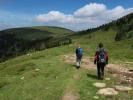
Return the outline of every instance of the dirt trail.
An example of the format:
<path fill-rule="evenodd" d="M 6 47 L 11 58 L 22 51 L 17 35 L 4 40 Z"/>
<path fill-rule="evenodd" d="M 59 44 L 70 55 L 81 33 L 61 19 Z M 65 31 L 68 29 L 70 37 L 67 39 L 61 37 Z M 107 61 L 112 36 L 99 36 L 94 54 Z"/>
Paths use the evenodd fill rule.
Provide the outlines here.
<path fill-rule="evenodd" d="M 96 68 L 92 61 L 90 61 L 94 58 L 84 57 L 83 56 L 81 68 L 83 68 L 89 70 L 96 70 Z M 64 62 L 74 65 L 75 65 L 76 59 L 75 55 L 74 54 L 71 54 L 67 55 L 61 55 L 61 59 L 62 58 Z"/>
<path fill-rule="evenodd" d="M 133 69 L 129 69 L 120 64 L 109 64 L 106 66 L 106 70 L 109 74 L 110 73 L 117 78 L 118 78 L 118 79 L 121 85 L 122 83 L 127 84 L 131 86 L 133 86 L 133 71 L 132 71 Z M 64 95 L 62 96 L 62 100 L 79 100 L 79 97 L 77 93 L 76 92 L 76 91 L 71 90 L 71 87 L 73 87 L 75 83 L 74 84 L 75 80 L 79 80 L 80 79 L 79 75 L 80 77 L 80 73 L 79 71 L 77 75 L 77 72 L 75 72 L 72 77 L 74 77 L 70 80 L 71 81 L 69 82 L 73 84 L 68 84 L 70 83 L 67 84 L 69 88 L 66 89 Z M 96 65 L 93 64 L 93 58 L 91 57 L 83 57 L 82 62 L 81 68 L 83 68 L 89 70 L 96 70 Z M 60 57 L 61 59 L 59 60 L 63 60 L 63 61 L 72 65 L 75 65 L 76 61 L 76 58 L 74 54 L 70 54 L 66 55 L 61 55 Z"/>
<path fill-rule="evenodd" d="M 80 70 L 79 72 L 75 72 L 73 75 L 71 81 L 70 79 L 70 83 L 67 84 L 68 86 L 65 91 L 64 95 L 62 96 L 62 100 L 79 100 L 80 98 L 78 94 L 77 92 L 76 94 L 76 90 L 72 90 L 71 88 L 73 87 L 75 83 L 74 84 L 75 81 L 80 79 Z M 88 70 L 95 70 L 96 68 L 93 64 L 91 60 L 90 62 L 90 59 L 86 57 L 84 58 L 83 58 L 82 62 L 82 66 L 81 67 Z M 74 54 L 70 54 L 68 55 L 61 55 L 60 59 L 61 57 L 61 61 L 62 60 L 67 63 L 72 64 L 70 65 L 75 65 L 75 60 L 76 62 L 75 57 L 75 55 Z"/>
<path fill-rule="evenodd" d="M 62 98 L 62 100 L 79 100 L 79 97 L 74 94 L 70 91 L 66 92 Z"/>
<path fill-rule="evenodd" d="M 114 77 L 118 78 L 120 83 L 123 84 L 127 84 L 133 86 L 133 69 L 129 69 L 124 66 L 125 65 L 117 64 L 108 64 L 106 67 L 107 72 L 113 74 Z M 96 65 L 93 64 L 93 57 L 83 57 L 82 62 L 81 68 L 83 68 L 89 70 L 96 70 Z M 62 60 L 67 63 L 74 65 L 75 65 L 76 59 L 75 55 L 73 54 L 69 54 L 67 55 L 61 55 Z"/>
<path fill-rule="evenodd" d="M 76 82 L 81 78 L 80 75 L 80 71 L 78 70 L 76 70 L 68 81 L 66 87 L 65 92 L 64 90 L 64 95 L 62 96 L 62 100 L 79 100 L 80 98 L 78 92 L 77 94 L 77 90 L 74 90 L 77 88 L 73 88 L 77 85 L 75 85 L 76 83 L 74 82 Z"/>
<path fill-rule="evenodd" d="M 120 84 L 127 84 L 131 86 L 133 86 L 133 73 L 132 69 L 127 68 L 124 66 L 120 64 L 119 65 L 117 64 L 108 64 L 107 68 L 107 72 L 112 73 L 110 74 L 114 74 L 112 75 L 117 78 Z"/>

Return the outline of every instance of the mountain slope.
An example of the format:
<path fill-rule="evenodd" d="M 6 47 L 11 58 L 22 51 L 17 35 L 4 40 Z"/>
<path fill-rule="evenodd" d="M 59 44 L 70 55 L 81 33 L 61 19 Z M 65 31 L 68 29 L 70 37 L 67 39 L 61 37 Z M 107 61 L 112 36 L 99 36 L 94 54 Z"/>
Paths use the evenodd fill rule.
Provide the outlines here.
<path fill-rule="evenodd" d="M 133 97 L 133 91 L 125 92 L 119 92 L 119 95 L 113 96 L 110 97 L 106 96 L 97 95 L 98 88 L 94 87 L 92 83 L 98 82 L 102 82 L 106 83 L 108 87 L 112 87 L 115 85 L 119 84 L 119 81 L 110 74 L 106 72 L 106 77 L 109 77 L 111 80 L 98 81 L 96 77 L 96 70 L 92 70 L 84 69 L 83 65 L 81 66 L 82 68 L 78 70 L 75 67 L 75 58 L 72 58 L 74 54 L 75 50 L 75 48 L 74 44 L 67 46 L 63 46 L 55 48 L 48 49 L 44 51 L 31 53 L 29 55 L 25 55 L 12 59 L 0 64 L 0 96 L 1 100 L 6 100 L 10 99 L 17 100 L 34 100 L 38 99 L 55 100 L 62 100 L 62 98 L 65 94 L 70 93 L 71 93 L 71 95 L 77 96 L 82 100 L 88 100 L 88 97 L 90 100 L 94 100 L 93 96 L 98 96 L 100 100 L 101 99 L 104 100 L 108 100 L 109 98 L 116 100 L 122 99 L 131 100 Z M 123 64 L 127 67 L 126 61 L 132 61 L 133 56 L 128 54 L 132 52 L 129 48 L 124 47 L 127 45 L 124 45 L 113 42 L 113 37 L 114 36 L 110 37 L 113 31 L 111 30 L 107 32 L 110 35 L 105 35 L 107 33 L 102 32 L 99 31 L 93 34 L 101 34 L 106 36 L 103 38 L 106 39 L 112 39 L 112 41 L 105 42 L 106 40 L 102 40 L 102 36 L 94 35 L 89 41 L 87 35 L 85 36 L 74 39 L 75 43 L 80 43 L 84 50 L 84 58 L 88 57 L 87 58 L 85 63 L 82 64 L 86 64 L 86 68 L 91 68 L 89 67 L 96 68 L 93 64 L 90 66 L 87 64 L 93 63 L 93 59 L 92 59 L 98 42 L 101 41 L 105 44 L 104 45 L 110 50 L 108 50 L 110 57 L 109 63 L 112 63 Z M 119 54 L 125 51 L 131 51 L 124 54 Z M 72 64 L 71 62 L 69 63 L 65 62 L 65 60 L 72 61 Z M 68 55 L 68 59 L 61 58 L 63 57 L 61 56 L 67 57 Z M 89 51 L 88 53 L 88 49 L 89 47 Z"/>
<path fill-rule="evenodd" d="M 33 26 L 35 27 L 20 28 L 16 28 L 4 30 L 0 32 L 1 35 L 3 31 L 4 32 L 7 34 L 14 35 L 16 39 L 32 40 L 44 39 L 48 37 L 56 37 L 61 36 L 59 37 L 66 35 L 70 35 L 74 33 L 73 31 L 63 28 L 56 27 L 44 26 L 35 26 L 37 27 Z"/>
<path fill-rule="evenodd" d="M 59 27 L 45 26 L 36 26 L 31 28 L 36 29 L 38 29 L 42 31 L 44 31 L 44 30 L 52 33 L 56 36 L 69 35 L 71 35 L 75 32 L 73 31 L 72 30 Z"/>
<path fill-rule="evenodd" d="M 20 55 L 27 52 L 31 50 L 33 51 L 36 50 L 40 50 L 44 49 L 58 46 L 70 43 L 71 41 L 71 39 L 64 36 L 66 36 L 74 34 L 74 32 L 70 30 L 63 28 L 55 27 L 37 26 L 39 27 L 35 26 L 37 27 L 18 28 L 9 29 L 1 31 L 0 32 L 0 47 L 1 45 L 0 52 L 0 60 L 4 60 L 9 58 L 10 57 L 18 55 Z"/>
<path fill-rule="evenodd" d="M 114 39 L 117 41 L 125 39 L 129 39 L 133 37 L 132 32 L 131 32 L 133 29 L 133 13 L 129 14 L 117 20 L 115 20 L 109 23 L 103 25 L 96 28 L 94 28 L 82 31 L 79 32 L 80 35 L 91 33 L 99 30 L 107 31 L 108 29 L 112 29 L 116 31 L 117 34 L 116 35 Z"/>

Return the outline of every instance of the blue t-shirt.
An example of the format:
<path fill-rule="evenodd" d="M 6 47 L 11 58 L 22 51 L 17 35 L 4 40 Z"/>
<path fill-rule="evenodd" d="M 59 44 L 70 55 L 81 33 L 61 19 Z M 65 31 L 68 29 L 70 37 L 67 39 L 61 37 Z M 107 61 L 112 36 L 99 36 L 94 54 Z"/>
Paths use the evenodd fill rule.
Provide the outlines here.
<path fill-rule="evenodd" d="M 82 56 L 83 54 L 83 49 L 81 48 L 77 48 L 76 51 L 76 55 L 78 56 Z"/>

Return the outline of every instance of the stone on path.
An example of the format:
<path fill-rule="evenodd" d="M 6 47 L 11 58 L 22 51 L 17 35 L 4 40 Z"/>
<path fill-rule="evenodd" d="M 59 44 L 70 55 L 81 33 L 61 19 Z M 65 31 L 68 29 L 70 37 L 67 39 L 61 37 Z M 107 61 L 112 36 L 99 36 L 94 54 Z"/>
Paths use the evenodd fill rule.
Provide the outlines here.
<path fill-rule="evenodd" d="M 119 85 L 115 86 L 115 89 L 118 91 L 123 91 L 124 92 L 132 90 L 132 88 L 131 87 L 123 86 L 117 86 Z"/>
<path fill-rule="evenodd" d="M 41 70 L 37 68 L 36 70 L 35 68 L 35 71 L 39 71 Z"/>
<path fill-rule="evenodd" d="M 99 97 L 97 96 L 92 97 L 95 99 L 99 99 Z"/>
<path fill-rule="evenodd" d="M 23 77 L 19 78 L 22 80 L 25 78 Z"/>
<path fill-rule="evenodd" d="M 99 90 L 98 90 L 97 94 L 103 95 L 106 96 L 110 96 L 117 95 L 119 93 L 113 88 L 104 88 Z"/>
<path fill-rule="evenodd" d="M 106 87 L 106 84 L 104 83 L 94 83 L 93 85 L 98 88 L 102 88 Z"/>
<path fill-rule="evenodd" d="M 105 80 L 110 80 L 110 78 L 105 78 Z"/>
<path fill-rule="evenodd" d="M 27 56 L 31 56 L 33 55 L 28 53 Z"/>

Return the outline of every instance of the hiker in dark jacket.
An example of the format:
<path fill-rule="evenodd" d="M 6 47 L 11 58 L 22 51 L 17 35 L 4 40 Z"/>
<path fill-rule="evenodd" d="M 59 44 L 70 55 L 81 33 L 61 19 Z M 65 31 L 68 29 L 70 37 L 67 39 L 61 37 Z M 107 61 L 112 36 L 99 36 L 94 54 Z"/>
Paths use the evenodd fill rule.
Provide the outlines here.
<path fill-rule="evenodd" d="M 95 64 L 97 64 L 97 71 L 98 79 L 99 79 L 103 80 L 104 78 L 104 68 L 106 65 L 107 63 L 108 65 L 108 54 L 106 50 L 104 48 L 102 43 L 99 43 L 98 49 L 95 54 L 94 63 Z"/>
<path fill-rule="evenodd" d="M 80 46 L 79 44 L 78 47 L 77 47 L 75 52 L 76 54 L 76 58 L 77 66 L 78 70 L 80 67 L 83 54 L 83 50 Z"/>

